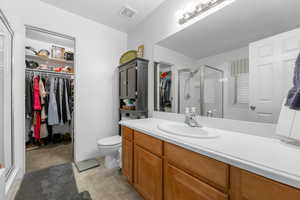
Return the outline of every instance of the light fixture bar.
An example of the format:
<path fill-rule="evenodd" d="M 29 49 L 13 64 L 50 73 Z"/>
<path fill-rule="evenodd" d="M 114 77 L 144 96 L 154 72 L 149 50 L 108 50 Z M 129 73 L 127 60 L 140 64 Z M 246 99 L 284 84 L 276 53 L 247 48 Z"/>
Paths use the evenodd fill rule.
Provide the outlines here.
<path fill-rule="evenodd" d="M 217 6 L 221 4 L 231 0 L 211 0 L 206 3 L 201 3 L 195 6 L 195 7 L 194 11 L 190 12 L 185 12 L 179 20 L 179 24 L 183 24 L 192 19 L 200 15 Z M 230 1 L 233 2 L 232 0 Z"/>

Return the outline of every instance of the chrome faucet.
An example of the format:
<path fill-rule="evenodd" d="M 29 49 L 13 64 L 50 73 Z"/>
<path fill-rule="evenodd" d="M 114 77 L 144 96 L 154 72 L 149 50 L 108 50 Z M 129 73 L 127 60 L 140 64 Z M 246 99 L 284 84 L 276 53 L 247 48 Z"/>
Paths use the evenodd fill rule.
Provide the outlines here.
<path fill-rule="evenodd" d="M 191 127 L 203 127 L 197 122 L 196 118 L 197 116 L 196 112 L 196 108 L 194 107 L 191 108 L 191 113 L 190 110 L 187 106 L 185 114 L 185 119 L 184 123 Z"/>

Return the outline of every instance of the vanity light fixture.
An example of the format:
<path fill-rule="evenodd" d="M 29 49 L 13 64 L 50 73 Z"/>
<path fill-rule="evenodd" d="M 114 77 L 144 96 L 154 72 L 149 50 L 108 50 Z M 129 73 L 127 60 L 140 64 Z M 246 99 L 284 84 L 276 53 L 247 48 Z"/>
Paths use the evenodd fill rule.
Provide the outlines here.
<path fill-rule="evenodd" d="M 205 13 L 215 7 L 220 6 L 220 9 L 234 2 L 236 0 L 202 0 L 202 2 L 196 5 L 192 11 L 189 11 L 191 10 L 185 12 L 181 15 L 179 20 L 179 24 L 183 24 L 196 17 Z M 221 6 L 222 5 L 224 6 Z"/>

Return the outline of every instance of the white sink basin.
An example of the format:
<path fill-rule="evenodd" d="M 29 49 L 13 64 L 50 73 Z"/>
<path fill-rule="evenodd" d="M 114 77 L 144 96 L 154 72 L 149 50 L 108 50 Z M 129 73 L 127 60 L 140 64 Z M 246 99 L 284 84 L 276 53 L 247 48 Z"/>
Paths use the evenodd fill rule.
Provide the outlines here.
<path fill-rule="evenodd" d="M 167 133 L 185 137 L 196 138 L 215 138 L 219 136 L 219 134 L 215 131 L 212 129 L 204 127 L 200 128 L 196 127 L 191 127 L 184 123 L 173 123 L 169 122 L 171 123 L 163 123 L 158 125 L 158 129 Z"/>

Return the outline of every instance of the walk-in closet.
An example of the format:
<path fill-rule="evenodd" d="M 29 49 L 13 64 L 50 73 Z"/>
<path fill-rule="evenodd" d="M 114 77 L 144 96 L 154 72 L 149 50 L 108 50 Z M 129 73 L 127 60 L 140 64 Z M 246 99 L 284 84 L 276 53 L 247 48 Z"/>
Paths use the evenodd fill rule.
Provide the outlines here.
<path fill-rule="evenodd" d="M 25 119 L 26 165 L 26 171 L 29 172 L 56 165 L 71 162 L 73 161 L 74 123 L 74 113 L 75 103 L 74 99 L 75 89 L 75 39 L 69 36 L 34 27 L 28 26 L 26 28 L 25 55 Z"/>

